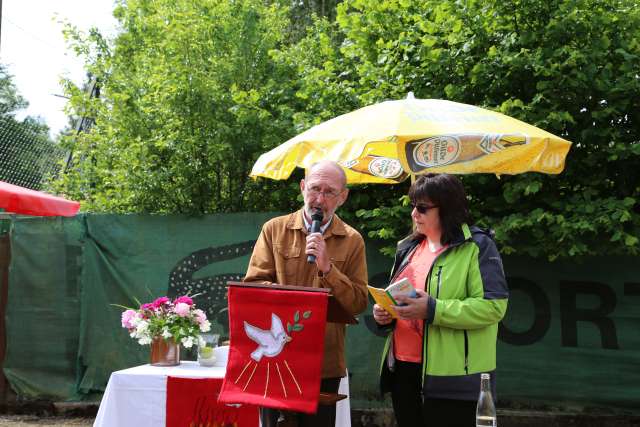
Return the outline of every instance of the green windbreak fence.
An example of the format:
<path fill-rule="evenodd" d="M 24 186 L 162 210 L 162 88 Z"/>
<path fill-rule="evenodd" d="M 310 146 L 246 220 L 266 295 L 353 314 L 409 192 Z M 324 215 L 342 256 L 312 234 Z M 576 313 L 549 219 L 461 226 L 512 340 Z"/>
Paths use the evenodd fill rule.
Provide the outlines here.
<path fill-rule="evenodd" d="M 230 214 L 199 217 L 130 215 L 80 215 L 73 218 L 13 218 L 10 231 L 12 255 L 9 274 L 9 297 L 6 311 L 7 345 L 4 372 L 14 390 L 23 397 L 71 400 L 97 399 L 105 387 L 111 372 L 147 362 L 149 348 L 140 346 L 119 326 L 122 309 L 111 305 L 136 306 L 136 299 L 145 302 L 159 296 L 203 292 L 195 301 L 206 310 L 215 330 L 225 336 L 228 330 L 224 283 L 242 278 L 261 225 L 275 214 Z M 635 411 L 640 407 L 640 309 L 640 287 L 638 259 L 607 258 L 555 263 L 531 259 L 505 258 L 504 263 L 511 290 L 509 309 L 501 325 L 498 349 L 498 396 L 503 406 L 512 402 L 588 407 L 602 406 Z M 365 325 L 372 320 L 370 306 L 358 325 L 348 327 L 347 346 L 352 408 L 386 406 L 389 402 L 380 400 L 377 388 L 377 373 L 383 340 L 371 334 Z M 384 285 L 392 260 L 379 254 L 375 242 L 366 242 L 370 282 Z"/>

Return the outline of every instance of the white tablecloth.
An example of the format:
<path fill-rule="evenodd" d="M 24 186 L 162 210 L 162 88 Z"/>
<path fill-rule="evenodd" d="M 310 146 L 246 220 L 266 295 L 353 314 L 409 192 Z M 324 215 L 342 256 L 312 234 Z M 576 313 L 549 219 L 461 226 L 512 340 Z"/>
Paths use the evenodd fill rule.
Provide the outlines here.
<path fill-rule="evenodd" d="M 171 367 L 157 367 L 145 365 L 118 371 L 112 373 L 105 391 L 93 427 L 165 427 L 166 383 L 167 376 L 191 378 L 224 378 L 225 367 L 201 367 L 197 362 L 183 361 L 179 366 Z M 351 427 L 349 399 L 345 399 L 337 404 L 336 427 Z M 348 395 L 348 376 L 341 381 L 339 393 Z"/>

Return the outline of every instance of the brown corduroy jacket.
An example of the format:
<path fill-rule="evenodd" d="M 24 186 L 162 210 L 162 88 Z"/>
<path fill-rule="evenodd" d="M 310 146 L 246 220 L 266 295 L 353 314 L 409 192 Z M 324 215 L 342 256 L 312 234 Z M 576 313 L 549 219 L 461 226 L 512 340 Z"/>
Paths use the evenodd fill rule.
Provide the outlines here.
<path fill-rule="evenodd" d="M 364 242 L 360 234 L 334 214 L 332 222 L 324 234 L 327 249 L 332 265 L 331 270 L 324 276 L 319 276 L 316 264 L 309 264 L 305 252 L 307 231 L 302 217 L 302 210 L 272 219 L 264 224 L 253 251 L 244 282 L 275 283 L 285 285 L 331 288 L 331 293 L 351 314 L 356 315 L 364 311 L 367 306 L 367 271 Z M 346 367 L 344 350 L 345 324 L 327 323 L 325 335 L 325 344 L 322 374 L 323 378 L 344 377 Z"/>

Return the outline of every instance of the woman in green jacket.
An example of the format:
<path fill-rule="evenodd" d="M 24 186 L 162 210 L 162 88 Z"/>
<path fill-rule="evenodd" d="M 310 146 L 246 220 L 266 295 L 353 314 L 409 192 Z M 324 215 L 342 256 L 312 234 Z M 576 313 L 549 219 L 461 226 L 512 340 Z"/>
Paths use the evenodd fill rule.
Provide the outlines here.
<path fill-rule="evenodd" d="M 413 208 L 411 215 L 414 225 L 414 233 L 399 243 L 391 276 L 391 283 L 406 277 L 414 286 L 417 294 L 415 298 L 399 296 L 395 308 L 397 319 L 376 304 L 373 311 L 378 333 L 387 334 L 381 367 L 381 388 L 383 393 L 391 392 L 394 411 L 399 426 L 473 426 L 475 421 L 475 408 L 480 386 L 480 373 L 491 372 L 492 387 L 495 391 L 496 346 L 498 323 L 503 317 L 507 308 L 508 290 L 500 256 L 490 234 L 476 227 L 468 226 L 469 217 L 466 196 L 461 182 L 454 175 L 440 174 L 430 174 L 419 177 L 408 192 Z"/>

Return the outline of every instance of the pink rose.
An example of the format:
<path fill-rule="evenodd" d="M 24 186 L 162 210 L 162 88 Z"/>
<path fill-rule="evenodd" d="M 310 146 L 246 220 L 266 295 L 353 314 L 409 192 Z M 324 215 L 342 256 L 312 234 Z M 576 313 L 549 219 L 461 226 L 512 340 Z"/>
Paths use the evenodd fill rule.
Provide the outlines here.
<path fill-rule="evenodd" d="M 190 305 L 181 302 L 176 304 L 174 310 L 176 314 L 180 317 L 186 317 L 189 315 L 190 309 Z"/>
<path fill-rule="evenodd" d="M 131 322 L 136 316 L 137 312 L 133 310 L 129 309 L 122 313 L 121 320 L 122 327 L 129 329 L 133 329 L 134 327 Z"/>
<path fill-rule="evenodd" d="M 170 302 L 170 299 L 167 297 L 159 297 L 161 298 L 157 298 L 153 303 L 153 307 L 155 308 L 159 308 L 163 306 L 165 304 Z"/>
<path fill-rule="evenodd" d="M 141 310 L 153 310 L 155 308 L 153 303 L 144 303 L 146 304 L 142 304 L 140 307 Z"/>
<path fill-rule="evenodd" d="M 180 296 L 174 300 L 174 304 L 183 303 L 188 304 L 189 306 L 193 305 L 193 299 L 188 296 Z"/>
<path fill-rule="evenodd" d="M 208 320 L 207 319 L 206 315 L 201 309 L 197 309 L 193 311 L 197 321 L 199 325 L 200 324 L 201 324 Z"/>

